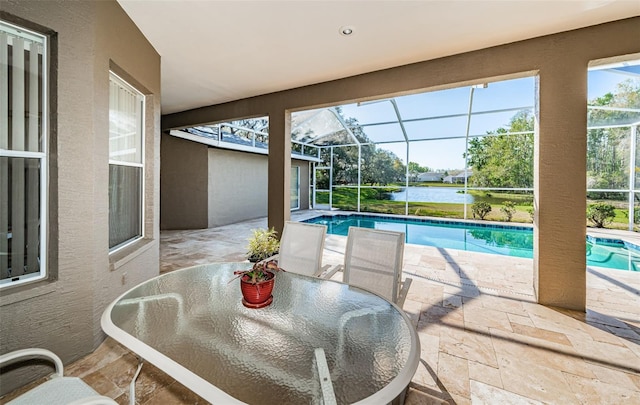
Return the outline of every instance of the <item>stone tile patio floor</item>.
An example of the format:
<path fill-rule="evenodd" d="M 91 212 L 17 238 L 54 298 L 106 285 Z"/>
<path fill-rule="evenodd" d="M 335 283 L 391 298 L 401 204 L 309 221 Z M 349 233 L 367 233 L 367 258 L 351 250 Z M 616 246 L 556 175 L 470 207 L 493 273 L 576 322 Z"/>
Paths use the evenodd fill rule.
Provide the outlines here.
<path fill-rule="evenodd" d="M 416 323 L 421 342 L 421 362 L 411 384 L 405 404 L 636 404 L 640 404 L 640 273 L 596 268 L 588 268 L 587 313 L 541 306 L 535 303 L 532 287 L 532 260 L 413 245 L 406 245 L 404 275 L 414 278 L 404 308 Z M 265 218 L 213 229 L 184 231 L 162 231 L 161 236 L 161 272 L 213 261 L 242 261 L 247 238 L 251 229 L 267 226 Z M 102 394 L 115 398 L 119 404 L 128 404 L 128 386 L 137 365 L 136 357 L 109 337 L 94 353 L 66 367 L 66 374 L 80 377 Z M 136 385 L 138 404 L 202 404 L 206 402 L 151 365 L 146 363 Z M 324 264 L 341 264 L 346 238 L 328 234 L 325 247 Z M 311 212 L 295 212 L 292 219 L 302 219 L 315 214 Z M 19 392 L 14 392 L 0 399 L 3 404 Z M 635 234 L 622 233 L 635 239 Z M 333 276 L 341 280 L 342 273 Z"/>

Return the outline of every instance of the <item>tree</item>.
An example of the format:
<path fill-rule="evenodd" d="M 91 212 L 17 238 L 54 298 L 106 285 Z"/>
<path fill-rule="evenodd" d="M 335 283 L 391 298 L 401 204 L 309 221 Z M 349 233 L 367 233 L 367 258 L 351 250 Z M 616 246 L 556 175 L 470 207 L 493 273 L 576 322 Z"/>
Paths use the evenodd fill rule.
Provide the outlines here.
<path fill-rule="evenodd" d="M 469 167 L 474 171 L 470 181 L 471 185 L 479 187 L 503 187 L 526 188 L 533 187 L 533 156 L 534 140 L 532 133 L 511 135 L 507 133 L 534 131 L 534 116 L 527 110 L 522 110 L 512 117 L 508 128 L 500 128 L 486 136 L 470 139 L 467 154 Z"/>
<path fill-rule="evenodd" d="M 405 173 L 405 167 L 402 162 L 393 152 L 377 148 L 367 136 L 355 118 L 344 118 L 345 123 L 350 127 L 352 133 L 360 143 L 360 155 L 361 183 L 373 185 L 377 184 L 384 185 L 404 179 Z M 347 146 L 334 146 L 333 151 L 333 184 L 353 185 L 358 183 L 358 145 L 349 145 Z M 330 156 L 327 152 L 320 155 L 327 167 L 331 165 Z"/>
<path fill-rule="evenodd" d="M 615 216 L 615 208 L 613 205 L 606 203 L 598 203 L 587 206 L 587 219 L 594 223 L 597 228 L 604 228 L 608 224 L 614 220 Z"/>
<path fill-rule="evenodd" d="M 397 156 L 391 151 L 377 149 L 374 152 L 370 159 L 363 162 L 361 170 L 362 170 L 362 183 L 373 185 L 377 184 L 384 185 L 394 182 L 399 181 L 404 178 L 405 172 L 405 167 Z"/>
<path fill-rule="evenodd" d="M 587 138 L 587 187 L 598 189 L 625 189 L 628 185 L 629 151 L 631 144 L 629 127 L 616 127 L 614 128 L 598 128 L 589 130 Z M 630 80 L 618 84 L 617 88 L 615 93 L 608 93 L 589 102 L 589 106 L 596 106 L 630 108 L 640 108 L 640 80 Z M 589 125 L 594 126 L 621 125 L 631 124 L 638 121 L 638 114 L 630 111 L 614 111 L 594 108 L 589 110 Z M 598 198 L 616 198 L 615 193 L 598 193 Z"/>

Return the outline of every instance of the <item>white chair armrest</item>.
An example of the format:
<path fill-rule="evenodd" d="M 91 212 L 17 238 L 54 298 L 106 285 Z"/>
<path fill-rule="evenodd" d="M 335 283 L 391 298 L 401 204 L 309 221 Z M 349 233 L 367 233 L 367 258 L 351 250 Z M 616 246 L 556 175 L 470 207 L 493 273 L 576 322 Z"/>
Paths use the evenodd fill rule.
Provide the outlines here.
<path fill-rule="evenodd" d="M 402 283 L 402 286 L 400 291 L 398 295 L 396 304 L 401 308 L 403 307 L 409 289 L 412 282 L 412 278 L 407 277 Z"/>
<path fill-rule="evenodd" d="M 331 265 L 327 265 L 323 267 L 323 273 L 318 277 L 320 277 L 324 279 L 330 279 L 339 271 L 343 271 L 343 265 L 336 265 L 333 267 L 329 266 Z M 325 268 L 327 269 L 329 270 L 325 270 Z"/>
<path fill-rule="evenodd" d="M 59 377 L 63 377 L 63 364 L 61 359 L 55 354 L 49 350 L 38 348 L 27 348 L 10 352 L 0 356 L 0 366 L 4 366 L 19 361 L 36 358 L 44 358 L 52 361 L 55 365 L 56 373 Z"/>

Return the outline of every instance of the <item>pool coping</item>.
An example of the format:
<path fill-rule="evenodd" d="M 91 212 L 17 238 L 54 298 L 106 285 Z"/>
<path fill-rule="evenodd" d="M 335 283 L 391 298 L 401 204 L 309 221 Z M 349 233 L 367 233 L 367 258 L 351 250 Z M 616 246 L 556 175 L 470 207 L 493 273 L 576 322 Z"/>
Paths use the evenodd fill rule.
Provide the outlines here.
<path fill-rule="evenodd" d="M 334 217 L 355 218 L 355 219 L 375 217 L 390 220 L 408 220 L 428 224 L 439 224 L 465 226 L 471 226 L 479 228 L 519 230 L 533 230 L 533 224 L 526 224 L 520 223 L 517 225 L 507 224 L 490 221 L 471 220 L 431 217 L 426 217 L 406 215 L 371 213 L 348 212 L 342 211 L 335 212 L 331 211 L 322 211 L 308 218 L 302 219 L 303 222 L 307 222 L 319 217 Z M 635 232 L 615 229 L 597 228 L 592 228 L 586 227 L 586 239 L 593 243 L 608 246 L 621 247 L 623 246 L 640 254 L 640 234 Z"/>

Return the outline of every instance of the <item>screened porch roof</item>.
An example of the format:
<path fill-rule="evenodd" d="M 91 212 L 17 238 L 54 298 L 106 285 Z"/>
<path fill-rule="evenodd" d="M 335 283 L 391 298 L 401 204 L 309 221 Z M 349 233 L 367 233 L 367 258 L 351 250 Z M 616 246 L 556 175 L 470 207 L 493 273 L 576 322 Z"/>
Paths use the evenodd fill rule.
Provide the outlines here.
<path fill-rule="evenodd" d="M 514 115 L 521 112 L 534 115 L 536 103 L 536 77 L 531 76 L 514 79 L 503 80 L 406 95 L 396 97 L 293 112 L 291 116 L 291 137 L 293 144 L 314 147 L 341 146 L 373 143 L 377 144 L 477 137 L 497 132 L 502 133 L 499 129 L 507 127 Z M 615 93 L 618 87 L 630 82 L 640 87 L 640 60 L 635 60 L 590 67 L 589 75 L 588 129 L 634 126 L 640 124 L 640 100 L 614 99 L 603 105 L 602 101 L 608 93 Z M 268 141 L 268 117 L 257 118 L 190 127 L 182 130 L 191 134 L 266 148 Z"/>

